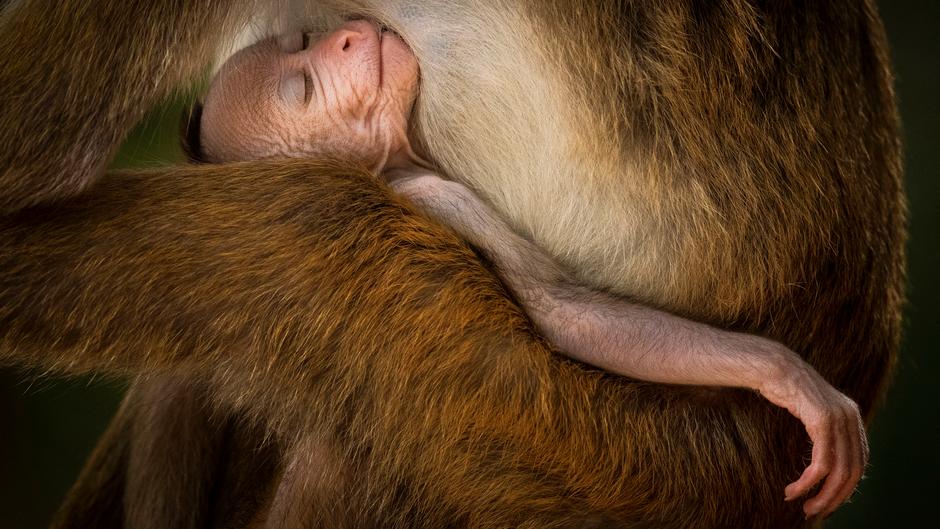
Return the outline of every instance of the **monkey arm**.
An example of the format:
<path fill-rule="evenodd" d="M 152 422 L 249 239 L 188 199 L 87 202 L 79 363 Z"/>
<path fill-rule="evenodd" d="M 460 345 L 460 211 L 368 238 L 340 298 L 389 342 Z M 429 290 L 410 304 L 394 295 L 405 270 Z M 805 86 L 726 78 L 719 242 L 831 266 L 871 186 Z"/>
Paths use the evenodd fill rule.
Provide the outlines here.
<path fill-rule="evenodd" d="M 507 525 L 602 517 L 618 520 L 663 520 L 689 505 L 706 527 L 753 517 L 757 503 L 766 506 L 768 520 L 797 520 L 800 513 L 780 501 L 778 491 L 800 463 L 781 464 L 779 454 L 795 452 L 779 444 L 799 439 L 797 430 L 747 393 L 712 402 L 679 389 L 607 378 L 554 354 L 533 334 L 522 313 L 507 298 L 498 281 L 456 237 L 394 199 L 368 175 L 321 163 L 280 161 L 110 175 L 84 195 L 53 207 L 35 207 L 3 219 L 0 225 L 0 353 L 3 361 L 69 372 L 183 372 L 204 377 L 215 400 L 247 411 L 285 435 L 314 423 L 338 443 L 348 468 L 368 470 L 371 487 L 360 487 L 345 498 L 353 509 L 393 519 L 410 511 L 408 501 L 445 505 L 421 523 L 439 527 L 457 513 Z M 698 491 L 696 483 L 727 483 L 727 490 Z M 414 493 L 395 497 L 404 482 Z"/>
<path fill-rule="evenodd" d="M 213 56 L 222 34 L 228 33 L 250 2 L 197 0 L 192 2 L 125 2 L 120 0 L 47 2 L 43 0 L 23 0 L 0 14 L 0 180 L 0 213 L 10 212 L 32 204 L 73 195 L 92 183 L 102 172 L 126 134 L 151 106 L 202 68 L 205 62 L 196 58 Z"/>
<path fill-rule="evenodd" d="M 56 204 L 36 206 L 0 219 L 0 361 L 71 373 L 108 372 L 120 375 L 168 371 L 199 374 L 233 383 L 231 401 L 249 401 L 264 409 L 279 391 L 290 394 L 310 385 L 338 357 L 353 363 L 340 371 L 363 369 L 353 361 L 363 349 L 410 345 L 421 348 L 440 338 L 438 322 L 423 322 L 427 306 L 442 302 L 436 289 L 456 281 L 454 295 L 472 298 L 504 299 L 497 281 L 476 263 L 468 287 L 463 267 L 478 261 L 453 235 L 411 212 L 368 174 L 323 162 L 278 161 L 111 174 L 83 195 Z M 263 380 L 300 377 L 283 389 L 264 387 Z M 453 338 L 462 334 L 467 323 L 458 319 L 445 325 Z M 251 390 L 244 377 L 261 379 L 263 389 Z M 312 351 L 331 351 L 342 347 L 344 354 L 314 355 Z M 285 408 L 269 414 L 281 418 L 292 414 Z M 428 339 L 417 336 L 426 323 Z M 384 322 L 394 322 L 395 328 L 376 327 Z M 258 392 L 256 402 L 245 393 Z M 503 299 L 503 310 L 512 310 Z"/>
<path fill-rule="evenodd" d="M 863 421 L 856 403 L 833 387 L 797 354 L 776 341 L 750 334 L 727 331 L 573 284 L 545 252 L 514 232 L 484 201 L 464 185 L 428 173 L 401 177 L 391 182 L 392 187 L 419 204 L 422 209 L 481 248 L 494 263 L 500 276 L 541 332 L 566 355 L 616 374 L 643 380 L 672 384 L 752 388 L 802 421 L 813 443 L 813 460 L 801 477 L 786 488 L 787 500 L 801 497 L 825 477 L 825 486 L 804 505 L 807 515 L 833 511 L 852 494 L 867 464 L 867 441 Z"/>
<path fill-rule="evenodd" d="M 52 205 L 35 206 L 0 219 L 2 357 L 6 360 L 72 372 L 107 371 L 119 374 L 193 368 L 192 359 L 206 353 L 214 362 L 227 360 L 216 355 L 259 347 L 253 329 L 263 329 L 265 319 L 277 319 L 283 309 L 309 306 L 325 288 L 321 259 L 359 243 L 368 246 L 371 237 L 356 238 L 353 227 L 385 216 L 366 214 L 359 191 L 371 195 L 373 203 L 381 199 L 385 208 L 401 210 L 377 185 L 368 185 L 369 175 L 322 162 L 260 163 L 223 166 L 194 166 L 156 171 L 112 173 L 84 195 Z M 276 331 L 282 341 L 298 338 L 281 334 L 292 330 L 283 322 Z M 150 355 L 142 351 L 156 347 L 163 352 Z M 378 258 L 369 252 L 363 258 Z"/>

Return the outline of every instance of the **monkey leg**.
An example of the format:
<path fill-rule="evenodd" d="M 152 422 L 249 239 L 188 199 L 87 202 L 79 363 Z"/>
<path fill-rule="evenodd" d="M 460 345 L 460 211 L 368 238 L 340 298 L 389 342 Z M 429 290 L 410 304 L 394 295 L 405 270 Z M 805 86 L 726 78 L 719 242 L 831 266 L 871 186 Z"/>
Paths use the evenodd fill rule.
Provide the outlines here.
<path fill-rule="evenodd" d="M 280 451 L 264 430 L 241 418 L 217 410 L 210 412 L 211 402 L 205 385 L 184 376 L 163 376 L 139 381 L 129 390 L 121 406 L 54 519 L 51 529 L 86 528 L 200 528 L 249 526 L 253 520 L 267 518 L 270 490 L 281 473 Z"/>
<path fill-rule="evenodd" d="M 137 382 L 126 397 L 136 409 L 130 435 L 125 494 L 126 526 L 143 529 L 151 527 L 157 529 L 169 527 L 198 529 L 207 525 L 209 498 L 224 444 L 224 421 L 217 415 L 213 416 L 207 388 L 197 380 L 179 376 L 163 376 Z"/>
<path fill-rule="evenodd" d="M 89 458 L 86 462 L 75 484 L 70 490 L 50 525 L 50 529 L 120 529 L 124 527 L 124 492 L 127 486 L 126 473 L 134 413 L 134 407 L 125 399 Z"/>
<path fill-rule="evenodd" d="M 332 441 L 324 437 L 322 431 L 309 431 L 286 452 L 283 464 L 283 471 L 276 481 L 277 485 L 270 500 L 269 507 L 260 517 L 264 520 L 264 528 L 279 529 L 323 527 L 344 527 L 347 521 L 355 520 L 355 511 L 350 509 L 352 505 L 347 500 L 350 488 L 361 486 L 362 482 L 352 480 L 349 472 L 342 465 L 345 460 Z"/>
<path fill-rule="evenodd" d="M 83 528 L 196 528 L 207 527 L 210 488 L 217 475 L 216 465 L 224 442 L 221 422 L 211 420 L 207 408 L 210 403 L 202 385 L 186 378 L 165 376 L 138 382 L 130 389 L 111 424 L 97 446 L 52 524 L 52 529 Z"/>

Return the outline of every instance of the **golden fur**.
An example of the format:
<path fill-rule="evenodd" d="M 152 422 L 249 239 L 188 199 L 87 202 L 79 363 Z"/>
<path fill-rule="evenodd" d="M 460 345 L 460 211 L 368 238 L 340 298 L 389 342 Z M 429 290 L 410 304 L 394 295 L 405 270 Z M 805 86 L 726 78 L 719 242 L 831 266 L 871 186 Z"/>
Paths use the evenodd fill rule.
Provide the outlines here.
<path fill-rule="evenodd" d="M 215 482 L 207 520 L 228 526 L 263 522 L 279 469 L 274 446 L 292 446 L 312 431 L 330 440 L 346 476 L 335 476 L 340 490 L 312 496 L 307 521 L 327 527 L 568 527 L 792 527 L 801 524 L 799 505 L 782 502 L 783 486 L 798 475 L 809 446 L 796 420 L 745 391 L 669 387 L 612 377 L 552 354 L 479 256 L 451 233 L 417 213 L 366 172 L 333 161 L 273 161 L 100 174 L 129 128 L 160 98 L 201 70 L 209 53 L 224 53 L 268 28 L 284 29 L 341 5 L 345 11 L 370 14 L 390 24 L 412 44 L 421 61 L 423 79 L 417 121 L 425 146 L 448 175 L 473 187 L 513 224 L 590 284 L 701 321 L 767 335 L 800 353 L 870 416 L 892 369 L 899 339 L 904 257 L 904 219 L 897 117 L 881 23 L 870 0 L 807 3 L 571 1 L 319 3 L 317 8 L 247 2 L 101 2 L 21 0 L 0 17 L 0 211 L 0 361 L 71 373 L 105 372 L 142 377 L 183 375 L 204 384 L 208 400 L 232 420 L 223 468 L 209 471 Z M 130 457 L 141 406 L 126 405 L 61 512 L 57 527 L 131 525 L 122 503 L 128 468 L 152 469 Z"/>

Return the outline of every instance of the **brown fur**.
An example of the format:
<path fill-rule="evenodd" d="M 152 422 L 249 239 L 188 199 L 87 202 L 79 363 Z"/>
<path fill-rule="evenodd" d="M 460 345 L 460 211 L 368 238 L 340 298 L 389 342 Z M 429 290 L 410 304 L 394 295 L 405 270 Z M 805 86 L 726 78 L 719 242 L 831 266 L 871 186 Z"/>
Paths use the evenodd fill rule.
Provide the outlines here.
<path fill-rule="evenodd" d="M 171 376 L 136 384 L 126 398 L 134 407 L 134 420 L 130 436 L 124 503 L 126 525 L 140 529 L 206 527 L 212 488 L 221 458 L 219 452 L 224 446 L 225 432 L 221 421 L 212 415 L 205 385 L 185 377 Z"/>
<path fill-rule="evenodd" d="M 800 524 L 799 506 L 781 501 L 783 486 L 798 475 L 808 444 L 796 421 L 747 392 L 666 387 L 608 376 L 552 354 L 477 255 L 453 235 L 412 210 L 364 172 L 327 161 L 276 161 L 107 175 L 76 199 L 20 210 L 89 187 L 139 113 L 199 67 L 203 52 L 221 47 L 249 3 L 144 4 L 59 2 L 51 14 L 43 3 L 23 0 L 4 16 L 0 41 L 0 202 L 8 214 L 0 226 L 0 360 L 62 371 L 184 375 L 203 382 L 214 406 L 245 417 L 234 430 L 233 465 L 216 472 L 208 525 L 263 523 L 277 471 L 248 457 L 256 447 L 292 446 L 309 431 L 328 438 L 350 479 L 339 481 L 342 491 L 308 508 L 343 506 L 318 525 L 405 527 L 558 527 L 576 525 L 684 527 L 792 527 Z M 897 349 L 904 255 L 897 120 L 882 29 L 870 1 L 806 3 L 572 2 L 559 0 L 434 11 L 435 3 L 418 6 L 397 27 L 422 58 L 424 83 L 418 118 L 428 149 L 450 175 L 477 188 L 515 225 L 592 284 L 703 321 L 768 335 L 796 350 L 870 415 L 889 375 Z M 134 412 L 124 411 L 92 460 L 59 520 L 92 519 L 122 485 Z M 474 29 L 457 35 L 467 49 L 439 48 L 420 28 L 436 31 Z M 53 40 L 86 52 L 62 55 L 46 44 Z M 419 24 L 426 8 L 440 24 Z"/>

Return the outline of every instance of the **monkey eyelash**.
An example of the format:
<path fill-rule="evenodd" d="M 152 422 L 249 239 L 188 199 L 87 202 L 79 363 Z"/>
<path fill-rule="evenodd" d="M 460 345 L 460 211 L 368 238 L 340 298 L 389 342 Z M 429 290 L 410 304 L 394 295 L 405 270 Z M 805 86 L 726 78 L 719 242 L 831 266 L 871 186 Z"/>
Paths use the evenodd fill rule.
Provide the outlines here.
<path fill-rule="evenodd" d="M 307 106 L 312 98 L 313 90 L 313 80 L 309 70 L 305 68 L 303 71 L 304 83 L 304 105 Z"/>

